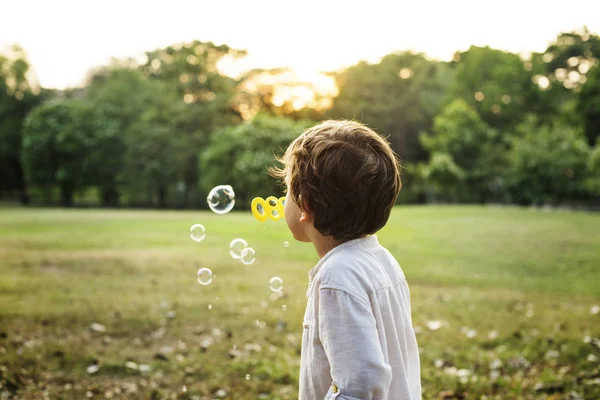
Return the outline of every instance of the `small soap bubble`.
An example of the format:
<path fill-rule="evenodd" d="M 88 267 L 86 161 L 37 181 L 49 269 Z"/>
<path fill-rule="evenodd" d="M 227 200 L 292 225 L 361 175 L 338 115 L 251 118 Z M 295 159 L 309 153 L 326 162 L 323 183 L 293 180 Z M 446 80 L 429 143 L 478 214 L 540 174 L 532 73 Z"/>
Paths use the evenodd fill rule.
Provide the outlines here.
<path fill-rule="evenodd" d="M 254 249 L 248 247 L 242 250 L 240 261 L 246 265 L 250 265 L 254 263 L 256 259 Z"/>
<path fill-rule="evenodd" d="M 230 255 L 235 259 L 240 259 L 242 255 L 242 251 L 246 248 L 248 247 L 248 243 L 243 239 L 241 238 L 237 238 L 233 240 L 232 240 L 230 244 Z"/>
<path fill-rule="evenodd" d="M 235 201 L 235 195 L 234 191 L 232 187 L 228 185 L 220 185 L 213 188 L 209 193 L 207 197 L 207 202 L 209 206 L 212 211 L 218 214 L 224 214 L 230 211 L 234 207 Z"/>
<path fill-rule="evenodd" d="M 201 242 L 205 237 L 205 227 L 200 224 L 196 224 L 191 226 L 190 231 L 190 238 L 196 242 Z"/>
<path fill-rule="evenodd" d="M 284 247 L 287 247 L 285 248 L 289 247 L 289 242 L 288 241 L 284 241 Z"/>
<path fill-rule="evenodd" d="M 250 374 L 246 374 L 245 378 L 246 380 L 250 380 L 251 379 L 251 375 Z"/>
<path fill-rule="evenodd" d="M 269 286 L 270 290 L 277 293 L 277 292 L 281 292 L 283 288 L 283 283 L 281 278 L 277 277 L 272 277 L 270 281 Z"/>
<path fill-rule="evenodd" d="M 286 305 L 282 305 L 282 310 L 285 311 L 287 310 L 287 306 Z"/>
<path fill-rule="evenodd" d="M 212 304 L 209 304 L 208 306 L 208 310 L 212 310 L 213 307 Z"/>
<path fill-rule="evenodd" d="M 202 285 L 208 285 L 212 283 L 213 277 L 212 271 L 208 268 L 200 268 L 197 273 L 197 278 L 198 282 Z"/>

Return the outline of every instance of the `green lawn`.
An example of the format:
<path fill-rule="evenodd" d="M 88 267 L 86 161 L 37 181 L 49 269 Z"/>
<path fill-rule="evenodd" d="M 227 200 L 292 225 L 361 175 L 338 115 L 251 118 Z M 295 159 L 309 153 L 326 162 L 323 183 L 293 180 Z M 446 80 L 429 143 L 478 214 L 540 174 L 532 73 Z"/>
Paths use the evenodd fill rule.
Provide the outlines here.
<path fill-rule="evenodd" d="M 283 221 L 259 223 L 247 211 L 218 215 L 207 212 L 120 211 L 0 208 L 0 398 L 65 398 L 296 399 L 307 272 L 318 259 L 311 245 L 294 242 Z M 600 313 L 594 313 L 600 302 L 600 214 L 501 207 L 403 206 L 395 209 L 387 226 L 378 234 L 381 242 L 397 257 L 411 286 L 413 317 L 421 352 L 424 399 L 450 398 L 487 399 L 600 399 Z M 236 237 L 245 238 L 256 251 L 257 262 L 247 267 L 229 256 L 229 242 Z M 206 226 L 206 238 L 198 244 L 189 238 L 189 227 L 196 222 Z M 215 276 L 211 285 L 198 285 L 195 272 L 201 267 L 211 268 Z M 269 278 L 279 275 L 285 284 L 282 297 L 269 291 Z"/>

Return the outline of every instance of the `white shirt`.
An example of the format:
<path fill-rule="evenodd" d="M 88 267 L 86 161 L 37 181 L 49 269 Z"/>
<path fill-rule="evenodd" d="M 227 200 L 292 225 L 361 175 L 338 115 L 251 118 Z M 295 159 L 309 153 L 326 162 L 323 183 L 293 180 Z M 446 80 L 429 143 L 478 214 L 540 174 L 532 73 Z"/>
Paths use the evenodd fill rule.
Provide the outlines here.
<path fill-rule="evenodd" d="M 416 338 L 412 325 L 409 288 L 402 270 L 390 252 L 378 243 L 375 235 L 343 243 L 327 253 L 309 273 L 308 301 L 303 324 L 303 332 L 299 389 L 299 400 L 337 399 L 342 400 L 421 400 L 420 363 Z"/>

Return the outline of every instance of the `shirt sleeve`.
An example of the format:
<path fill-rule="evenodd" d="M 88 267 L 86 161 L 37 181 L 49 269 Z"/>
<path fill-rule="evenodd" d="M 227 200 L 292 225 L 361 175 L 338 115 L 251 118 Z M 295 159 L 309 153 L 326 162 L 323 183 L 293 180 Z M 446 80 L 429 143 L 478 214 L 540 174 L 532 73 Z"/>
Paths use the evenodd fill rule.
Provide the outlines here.
<path fill-rule="evenodd" d="M 345 291 L 327 288 L 322 288 L 319 292 L 318 317 L 320 339 L 331 367 L 331 375 L 335 383 L 335 390 L 339 392 L 336 397 L 339 400 L 380 400 L 387 399 L 392 377 L 391 366 L 385 362 L 379 339 L 376 323 L 370 306 Z"/>

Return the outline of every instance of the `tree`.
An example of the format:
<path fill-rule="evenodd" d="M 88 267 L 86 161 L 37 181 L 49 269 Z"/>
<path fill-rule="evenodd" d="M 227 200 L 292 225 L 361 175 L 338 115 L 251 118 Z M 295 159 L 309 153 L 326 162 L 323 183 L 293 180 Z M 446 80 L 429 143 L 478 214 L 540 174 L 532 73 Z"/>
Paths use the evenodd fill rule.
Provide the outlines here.
<path fill-rule="evenodd" d="M 265 198 L 271 195 L 279 196 L 282 190 L 273 179 L 268 176 L 267 168 L 274 164 L 274 154 L 281 155 L 293 139 L 297 138 L 310 123 L 293 121 L 288 118 L 259 114 L 250 121 L 237 126 L 220 129 L 213 134 L 208 146 L 200 156 L 201 160 L 201 185 L 205 193 L 209 192 L 212 187 L 222 184 L 232 185 L 236 193 L 236 204 L 248 207 L 252 199 L 257 196 Z"/>
<path fill-rule="evenodd" d="M 19 190 L 21 202 L 26 204 L 29 200 L 23 168 L 20 158 L 22 142 L 22 127 L 25 117 L 30 110 L 41 102 L 40 90 L 38 86 L 28 78 L 30 68 L 23 49 L 15 45 L 10 49 L 10 53 L 5 55 L 0 54 L 0 168 L 2 175 L 0 182 L 0 192 L 4 190 Z"/>
<path fill-rule="evenodd" d="M 509 155 L 509 165 L 506 172 L 509 191 L 513 200 L 521 204 L 557 204 L 584 196 L 584 182 L 587 176 L 586 165 L 589 153 L 589 148 L 583 134 L 579 129 L 557 122 L 550 125 L 543 125 L 534 117 L 530 117 L 517 127 L 517 135 L 511 138 L 511 147 Z"/>
<path fill-rule="evenodd" d="M 591 33 L 585 26 L 582 30 L 562 33 L 548 47 L 543 53 L 533 53 L 531 61 L 525 64 L 534 67 L 534 72 L 533 80 L 539 85 L 543 92 L 541 104 L 545 104 L 549 112 L 543 115 L 537 111 L 537 115 L 554 118 L 558 113 L 564 123 L 577 127 L 581 122 L 581 108 L 578 104 L 577 94 L 584 86 L 594 66 L 598 65 L 600 61 L 600 36 Z M 591 146 L 594 140 L 588 139 Z M 533 108 L 527 111 L 535 111 Z"/>
<path fill-rule="evenodd" d="M 484 122 L 493 127 L 509 131 L 525 117 L 525 110 L 532 112 L 544 112 L 544 103 L 540 101 L 541 92 L 532 80 L 533 72 L 525 67 L 519 55 L 486 47 L 471 46 L 467 51 L 455 54 L 453 65 L 455 76 L 451 90 L 452 96 L 456 98 L 460 98 L 476 110 Z"/>
<path fill-rule="evenodd" d="M 405 52 L 385 56 L 379 64 L 360 63 L 334 75 L 339 88 L 339 94 L 334 100 L 333 107 L 326 115 L 332 118 L 356 119 L 368 125 L 389 138 L 390 142 L 403 161 L 413 161 L 425 159 L 426 155 L 418 140 L 419 132 L 431 130 L 433 118 L 445 103 L 447 90 L 452 81 L 451 71 L 446 64 L 428 60 L 424 55 Z"/>
<path fill-rule="evenodd" d="M 150 184 L 142 186 L 142 180 L 149 178 L 146 170 L 138 164 L 155 157 L 149 154 L 143 154 L 142 148 L 138 147 L 138 142 L 144 142 L 147 149 L 152 135 L 144 136 L 140 125 L 151 123 L 152 119 L 149 115 L 164 107 L 174 112 L 170 131 L 175 139 L 177 112 L 172 109 L 183 106 L 183 102 L 176 94 L 175 90 L 158 81 L 151 81 L 136 69 L 117 65 L 103 68 L 93 74 L 85 91 L 85 97 L 97 110 L 99 129 L 111 130 L 103 136 L 102 145 L 95 148 L 93 155 L 97 159 L 103 158 L 105 161 L 96 172 L 94 182 L 101 190 L 102 204 L 112 206 L 119 203 L 121 193 L 124 189 L 131 195 L 144 186 L 144 191 L 155 193 L 157 189 L 151 189 Z M 161 122 L 162 128 L 166 136 L 165 122 Z"/>
<path fill-rule="evenodd" d="M 94 131 L 89 128 L 89 116 L 92 111 L 79 101 L 64 101 L 48 103 L 37 107 L 28 114 L 24 126 L 22 158 L 28 182 L 33 185 L 38 185 L 46 188 L 48 194 L 54 184 L 59 186 L 61 194 L 61 204 L 65 206 L 72 206 L 75 192 L 82 189 L 86 186 L 86 173 L 90 170 L 85 164 L 88 151 L 94 143 Z"/>
<path fill-rule="evenodd" d="M 600 145 L 597 144 L 590 152 L 587 164 L 587 177 L 585 183 L 584 183 L 589 196 L 597 201 L 600 199 Z"/>
<path fill-rule="evenodd" d="M 185 160 L 183 179 L 185 190 L 185 204 L 189 207 L 201 204 L 197 198 L 198 172 L 197 152 L 208 142 L 210 133 L 217 127 L 240 122 L 241 118 L 231 105 L 234 89 L 238 82 L 221 74 L 218 68 L 219 61 L 227 57 L 234 58 L 244 55 L 244 51 L 232 49 L 225 45 L 217 46 L 210 42 L 193 41 L 189 43 L 173 45 L 146 53 L 147 60 L 139 69 L 150 78 L 159 81 L 175 88 L 181 100 L 186 103 L 187 109 L 182 115 L 179 134 L 187 136 L 188 144 L 178 156 Z"/>
<path fill-rule="evenodd" d="M 546 70 L 553 82 L 556 82 L 567 89 L 574 89 L 585 82 L 585 78 L 588 72 L 593 66 L 598 64 L 598 59 L 600 59 L 600 36 L 590 32 L 586 26 L 580 31 L 567 32 L 559 34 L 555 42 L 551 43 L 541 56 L 546 66 Z"/>
<path fill-rule="evenodd" d="M 132 123 L 125 136 L 127 151 L 125 157 L 124 178 L 127 188 L 131 191 L 142 193 L 155 193 L 159 208 L 165 208 L 168 204 L 168 192 L 185 178 L 186 157 L 189 151 L 189 138 L 181 132 L 181 117 L 183 104 L 175 94 L 171 92 L 160 82 L 148 82 L 149 87 L 157 85 L 155 95 L 144 112 Z M 152 195 L 149 200 L 153 203 Z"/>
<path fill-rule="evenodd" d="M 119 116 L 119 112 L 110 105 L 95 105 L 87 108 L 85 115 L 86 121 L 79 122 L 90 124 L 86 127 L 93 132 L 94 144 L 88 148 L 85 160 L 85 167 L 88 185 L 98 187 L 101 194 L 101 205 L 106 206 L 117 206 L 119 202 L 119 186 L 124 165 L 124 159 L 126 148 Z"/>
<path fill-rule="evenodd" d="M 451 155 L 447 153 L 435 152 L 431 154 L 431 158 L 428 164 L 422 166 L 420 173 L 425 181 L 429 183 L 432 190 L 426 192 L 429 196 L 433 196 L 433 200 L 446 200 L 455 201 L 465 197 L 461 192 L 466 174 L 454 161 Z"/>
<path fill-rule="evenodd" d="M 434 120 L 433 135 L 421 135 L 421 142 L 426 149 L 431 152 L 432 156 L 426 171 L 428 176 L 434 179 L 433 183 L 439 188 L 445 189 L 454 200 L 483 202 L 500 197 L 502 189 L 500 177 L 505 155 L 503 142 L 497 131 L 486 124 L 472 107 L 462 100 L 457 99 L 446 106 L 441 113 Z M 458 191 L 453 189 L 455 185 L 460 185 Z"/>
<path fill-rule="evenodd" d="M 587 80 L 583 85 L 577 97 L 577 109 L 582 116 L 585 133 L 589 145 L 592 146 L 597 143 L 598 138 L 600 138 L 600 63 L 590 71 L 587 76 Z"/>
<path fill-rule="evenodd" d="M 104 205 L 114 203 L 120 192 L 125 192 L 130 201 L 152 203 L 156 199 L 160 207 L 166 207 L 168 202 L 168 194 L 178 182 L 183 180 L 187 154 L 196 144 L 192 138 L 184 132 L 185 120 L 191 111 L 175 88 L 160 80 L 148 78 L 139 70 L 118 65 L 99 70 L 92 76 L 84 97 L 98 110 L 97 130 L 112 130 L 110 135 L 106 132 L 102 146 L 97 146 L 93 154 L 97 159 L 104 157 L 107 162 L 96 171 L 94 183 L 102 188 Z"/>

